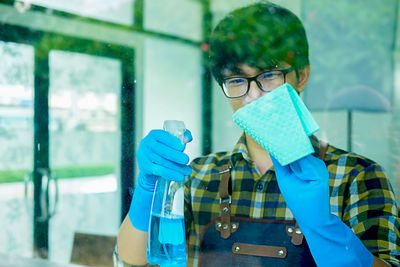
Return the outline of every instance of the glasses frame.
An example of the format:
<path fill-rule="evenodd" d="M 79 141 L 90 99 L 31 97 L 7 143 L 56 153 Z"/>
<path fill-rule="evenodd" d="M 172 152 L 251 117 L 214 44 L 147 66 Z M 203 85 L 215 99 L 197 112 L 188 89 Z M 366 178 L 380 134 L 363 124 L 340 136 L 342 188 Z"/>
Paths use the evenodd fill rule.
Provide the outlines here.
<path fill-rule="evenodd" d="M 264 90 L 261 85 L 260 82 L 256 79 L 261 75 L 267 73 L 279 71 L 283 74 L 284 82 L 285 84 L 286 82 L 286 77 L 287 73 L 292 72 L 290 71 L 296 70 L 295 67 L 291 66 L 290 68 L 284 69 L 277 69 L 266 71 L 261 72 L 251 77 L 240 76 L 236 76 L 228 77 L 223 79 L 221 84 L 220 85 L 222 90 L 224 94 L 227 98 L 239 98 L 244 96 L 249 92 L 250 86 L 251 81 L 255 81 L 259 89 L 263 92 L 269 92 L 272 90 Z M 246 79 L 247 81 L 247 89 L 243 95 L 231 97 L 233 96 L 228 96 L 224 89 L 225 87 L 225 83 L 228 79 L 232 79 L 233 78 L 239 78 Z"/>

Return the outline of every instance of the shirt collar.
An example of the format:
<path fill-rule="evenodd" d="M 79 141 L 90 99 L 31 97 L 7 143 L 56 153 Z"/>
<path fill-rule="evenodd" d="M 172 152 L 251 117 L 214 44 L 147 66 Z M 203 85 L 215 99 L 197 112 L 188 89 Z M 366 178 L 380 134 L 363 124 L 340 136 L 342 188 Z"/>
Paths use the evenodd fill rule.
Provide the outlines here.
<path fill-rule="evenodd" d="M 251 162 L 248 151 L 246 143 L 246 137 L 244 132 L 243 132 L 233 149 L 231 153 L 231 161 L 234 167 L 236 164 L 238 160 L 244 159 L 249 162 Z"/>
<path fill-rule="evenodd" d="M 235 167 L 237 162 L 241 159 L 244 159 L 249 162 L 252 162 L 249 155 L 246 143 L 246 137 L 244 132 L 243 132 L 233 149 L 230 156 L 233 167 Z M 319 158 L 320 154 L 320 142 L 318 138 L 314 135 L 313 135 L 309 137 L 315 152 L 311 155 L 313 155 L 318 158 Z"/>

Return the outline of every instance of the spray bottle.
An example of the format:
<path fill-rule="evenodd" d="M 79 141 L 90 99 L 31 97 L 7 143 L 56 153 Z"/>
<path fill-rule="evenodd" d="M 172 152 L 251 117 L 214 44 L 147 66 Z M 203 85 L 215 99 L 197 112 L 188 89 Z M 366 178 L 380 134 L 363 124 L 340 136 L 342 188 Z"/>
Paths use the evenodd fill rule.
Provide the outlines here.
<path fill-rule="evenodd" d="M 153 265 L 157 264 L 163 267 L 182 267 L 186 266 L 186 244 L 184 218 L 184 182 L 176 182 L 160 177 L 157 181 L 153 198 L 148 235 L 147 252 L 147 258 L 149 263 Z M 164 122 L 164 129 L 184 142 L 184 132 L 186 131 L 185 124 L 181 121 L 168 120 Z"/>

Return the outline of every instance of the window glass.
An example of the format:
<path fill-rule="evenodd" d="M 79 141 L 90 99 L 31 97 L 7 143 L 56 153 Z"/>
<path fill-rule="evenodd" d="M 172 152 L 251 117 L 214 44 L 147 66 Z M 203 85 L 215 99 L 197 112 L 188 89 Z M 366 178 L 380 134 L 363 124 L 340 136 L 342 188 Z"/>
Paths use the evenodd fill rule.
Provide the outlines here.
<path fill-rule="evenodd" d="M 0 266 L 3 253 L 19 257 L 42 257 L 58 263 L 89 264 L 72 260 L 74 252 L 82 250 L 76 236 L 83 234 L 86 241 L 93 235 L 110 238 L 113 247 L 123 215 L 128 211 L 138 172 L 136 153 L 141 140 L 153 129 L 161 129 L 165 120 L 183 120 L 194 139 L 185 149 L 191 160 L 208 153 L 231 151 L 244 131 L 233 122 L 232 100 L 228 100 L 210 73 L 207 25 L 215 26 L 231 11 L 260 1 L 257 0 L 109 0 L 21 0 L 17 1 L 1 1 L 0 8 L 0 123 Z M 295 13 L 305 26 L 308 38 L 311 73 L 301 97 L 320 127 L 315 136 L 340 149 L 362 155 L 382 165 L 399 200 L 400 192 L 400 12 L 398 0 L 343 1 L 313 0 L 271 0 Z M 32 192 L 46 189 L 46 179 L 50 180 L 47 193 L 34 200 Z M 252 45 L 238 45 L 235 49 L 245 54 L 252 51 Z M 253 24 L 259 18 L 251 17 L 246 23 Z M 205 16 L 204 10 L 210 10 L 212 16 Z M 37 216 L 45 212 L 49 217 Z M 244 39 L 253 37 L 246 33 Z"/>

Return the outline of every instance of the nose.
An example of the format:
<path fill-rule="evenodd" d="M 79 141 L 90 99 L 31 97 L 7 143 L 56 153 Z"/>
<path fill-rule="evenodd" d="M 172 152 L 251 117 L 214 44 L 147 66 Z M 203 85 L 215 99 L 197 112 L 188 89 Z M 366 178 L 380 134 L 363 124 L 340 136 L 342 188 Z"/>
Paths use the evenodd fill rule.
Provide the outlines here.
<path fill-rule="evenodd" d="M 249 90 L 247 95 L 246 96 L 250 99 L 248 99 L 250 102 L 257 99 L 258 98 L 264 94 L 262 92 L 255 81 L 251 81 L 249 86 Z"/>

